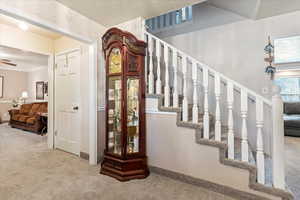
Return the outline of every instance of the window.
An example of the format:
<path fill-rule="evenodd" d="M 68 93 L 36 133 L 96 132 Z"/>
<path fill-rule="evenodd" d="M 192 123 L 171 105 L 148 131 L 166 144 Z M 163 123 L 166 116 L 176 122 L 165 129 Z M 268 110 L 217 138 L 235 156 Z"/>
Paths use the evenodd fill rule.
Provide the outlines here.
<path fill-rule="evenodd" d="M 281 90 L 281 95 L 284 102 L 293 102 L 300 101 L 300 77 L 281 77 L 283 78 L 279 78 L 275 81 L 278 86 L 280 86 Z"/>

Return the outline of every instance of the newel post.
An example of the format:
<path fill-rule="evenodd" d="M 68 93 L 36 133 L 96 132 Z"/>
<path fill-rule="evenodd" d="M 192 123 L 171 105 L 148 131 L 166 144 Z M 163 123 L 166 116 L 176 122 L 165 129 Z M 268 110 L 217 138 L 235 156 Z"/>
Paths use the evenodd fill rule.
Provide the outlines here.
<path fill-rule="evenodd" d="M 272 106 L 273 126 L 273 135 L 272 140 L 273 138 L 272 145 L 273 143 L 272 149 L 273 159 L 272 157 L 273 173 L 273 187 L 281 189 L 285 189 L 285 169 L 284 165 L 285 165 L 284 135 L 284 131 L 283 110 L 283 102 L 280 93 L 280 87 L 276 86 L 273 86 Z"/>

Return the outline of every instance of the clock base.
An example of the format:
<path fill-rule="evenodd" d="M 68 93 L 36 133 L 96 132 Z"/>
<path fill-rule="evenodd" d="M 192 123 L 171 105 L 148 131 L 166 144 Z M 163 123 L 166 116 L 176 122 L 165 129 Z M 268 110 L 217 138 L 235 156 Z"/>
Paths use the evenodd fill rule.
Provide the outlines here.
<path fill-rule="evenodd" d="M 147 159 L 146 157 L 142 158 L 135 158 L 126 160 L 122 160 L 105 154 L 103 162 L 101 163 L 101 167 L 100 174 L 102 174 L 110 176 L 120 181 L 128 181 L 134 179 L 142 179 L 146 178 L 149 174 L 149 170 L 147 166 Z"/>

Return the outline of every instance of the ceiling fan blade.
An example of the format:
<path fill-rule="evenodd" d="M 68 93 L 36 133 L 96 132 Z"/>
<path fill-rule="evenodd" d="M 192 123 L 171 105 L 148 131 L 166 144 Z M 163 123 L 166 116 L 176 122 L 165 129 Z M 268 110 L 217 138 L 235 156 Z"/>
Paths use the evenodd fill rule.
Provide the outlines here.
<path fill-rule="evenodd" d="M 0 59 L 2 61 L 11 63 L 12 61 L 8 59 Z"/>
<path fill-rule="evenodd" d="M 16 66 L 18 65 L 13 63 L 2 61 L 0 59 L 0 63 L 12 66 Z"/>

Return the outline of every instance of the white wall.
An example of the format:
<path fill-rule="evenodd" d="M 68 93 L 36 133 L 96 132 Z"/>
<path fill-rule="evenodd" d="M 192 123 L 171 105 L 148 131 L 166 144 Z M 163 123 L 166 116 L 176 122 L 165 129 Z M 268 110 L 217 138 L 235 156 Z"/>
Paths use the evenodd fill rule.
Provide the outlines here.
<path fill-rule="evenodd" d="M 270 34 L 272 39 L 300 34 L 300 22 L 294 19 L 300 18 L 300 11 L 296 12 L 255 21 L 256 20 L 245 19 L 230 12 L 224 10 L 217 12 L 219 10 L 207 5 L 205 6 L 210 12 L 201 7 L 203 13 L 195 13 L 196 18 L 193 24 L 201 30 L 188 32 L 188 30 L 182 30 L 182 34 L 163 38 L 168 42 L 172 44 L 179 49 L 194 57 L 239 83 L 267 98 L 271 97 L 271 93 L 272 82 L 269 76 L 264 71 L 266 66 L 264 48 L 267 43 L 267 39 Z M 264 119 L 264 128 L 263 132 L 264 140 L 264 149 L 267 154 L 271 154 L 272 128 L 270 107 L 265 106 Z M 256 144 L 255 104 L 249 100 L 248 124 L 249 132 L 249 142 L 255 150 Z M 234 113 L 234 119 L 235 135 L 239 138 L 241 131 L 240 94 L 235 94 Z M 222 120 L 223 124 L 227 124 L 227 119 L 226 96 L 222 95 L 221 100 L 224 109 L 222 109 Z M 210 101 L 209 107 L 213 114 L 215 111 L 214 100 Z M 174 28 L 174 35 L 181 32 Z M 263 93 L 263 88 L 267 88 L 267 93 Z M 213 82 L 210 87 L 213 93 Z M 225 88 L 221 93 L 226 94 Z M 211 99 L 215 99 L 214 94 Z M 208 22 L 204 22 L 207 18 Z"/>
<path fill-rule="evenodd" d="M 133 34 L 139 39 L 143 39 L 143 29 L 142 22 L 143 24 L 143 19 L 142 17 L 138 17 L 138 18 L 133 19 L 122 23 L 114 26 L 115 27 L 119 28 L 125 31 L 127 31 Z"/>
<path fill-rule="evenodd" d="M 11 101 L 14 99 L 18 100 L 20 98 L 22 91 L 26 90 L 27 88 L 28 74 L 29 73 L 25 72 L 10 70 L 4 70 L 0 69 L 0 75 L 4 77 L 3 84 L 3 98 L 0 98 L 0 120 L 9 120 L 9 115 L 7 110 L 12 109 Z"/>
<path fill-rule="evenodd" d="M 92 41 L 98 38 L 100 33 L 103 33 L 106 28 L 98 23 L 61 4 L 56 1 L 52 0 L 26 0 L 26 2 L 23 0 L 0 0 L 0 9 L 12 15 L 17 15 L 26 18 L 26 21 L 31 21 L 41 23 L 48 28 L 53 28 L 58 29 L 62 32 L 66 34 L 70 34 L 76 37 L 84 37 L 89 40 Z"/>
<path fill-rule="evenodd" d="M 267 37 L 270 35 L 272 39 L 281 37 L 285 37 L 300 34 L 300 20 L 294 20 L 300 18 L 300 11 L 255 21 L 247 19 L 237 21 L 237 22 L 205 29 L 165 38 L 165 40 L 187 53 L 234 80 L 259 93 L 270 98 L 271 84 L 269 77 L 264 72 L 266 65 L 264 61 L 264 47 L 267 42 Z M 262 88 L 267 86 L 269 90 L 268 94 L 263 94 Z"/>
<path fill-rule="evenodd" d="M 29 102 L 44 101 L 48 101 L 48 96 L 44 96 L 45 99 L 43 100 L 36 100 L 36 82 L 41 81 L 48 82 L 48 67 L 43 67 L 43 68 L 30 72 L 28 72 L 28 77 L 27 90 L 29 98 L 28 100 Z"/>
<path fill-rule="evenodd" d="M 204 3 L 197 4 L 192 6 L 192 11 L 193 13 L 192 20 L 177 25 L 169 26 L 165 28 L 156 30 L 156 31 L 152 32 L 157 35 L 161 38 L 169 37 L 180 34 L 186 33 L 217 26 L 233 23 L 245 19 L 245 17 L 240 16 L 234 13 L 215 7 L 208 3 L 204 2 Z"/>
<path fill-rule="evenodd" d="M 155 113 L 151 113 L 147 113 L 147 120 L 146 118 L 147 126 L 147 148 L 148 164 L 157 167 L 183 174 L 193 177 L 223 185 L 229 186 L 238 190 L 247 192 L 263 196 L 269 199 L 281 199 L 278 197 L 271 197 L 265 193 L 259 192 L 249 189 L 249 171 L 224 165 L 219 162 L 219 149 L 211 146 L 197 144 L 195 137 L 195 129 L 177 127 L 176 122 L 177 114 L 165 114 Z M 147 99 L 148 103 L 151 101 L 158 101 L 151 99 Z"/>

